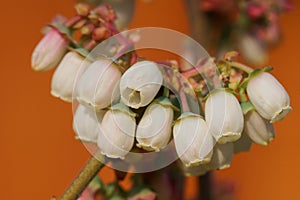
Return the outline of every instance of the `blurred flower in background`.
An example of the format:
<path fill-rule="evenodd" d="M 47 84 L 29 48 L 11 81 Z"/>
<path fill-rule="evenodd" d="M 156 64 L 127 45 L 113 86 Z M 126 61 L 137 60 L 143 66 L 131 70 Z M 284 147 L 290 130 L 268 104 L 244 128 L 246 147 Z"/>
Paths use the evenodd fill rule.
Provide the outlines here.
<path fill-rule="evenodd" d="M 264 0 L 260 1 L 256 0 L 241 1 L 227 0 L 199 0 L 199 12 L 203 12 L 202 17 L 207 21 L 205 24 L 209 36 L 203 36 L 203 40 L 209 38 L 210 42 L 208 48 L 218 56 L 222 56 L 225 51 L 232 50 L 238 50 L 242 56 L 249 64 L 261 66 L 267 62 L 267 52 L 269 48 L 275 45 L 280 41 L 281 35 L 279 18 L 282 13 L 290 10 L 294 7 L 290 0 Z"/>

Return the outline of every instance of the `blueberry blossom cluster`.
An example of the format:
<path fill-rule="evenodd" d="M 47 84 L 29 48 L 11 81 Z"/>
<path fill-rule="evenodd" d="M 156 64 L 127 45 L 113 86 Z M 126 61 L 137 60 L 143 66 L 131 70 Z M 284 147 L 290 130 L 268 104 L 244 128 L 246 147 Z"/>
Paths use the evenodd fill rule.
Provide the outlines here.
<path fill-rule="evenodd" d="M 101 5 L 95 8 L 91 8 L 83 3 L 76 6 L 77 15 L 70 19 L 50 24 L 46 34 L 34 50 L 32 57 L 32 68 L 37 71 L 43 71 L 51 69 L 57 66 L 52 79 L 51 90 L 52 95 L 68 102 L 77 101 L 79 104 L 74 115 L 73 126 L 77 138 L 84 142 L 94 143 L 101 153 L 107 157 L 117 159 L 124 159 L 130 151 L 141 152 L 158 152 L 164 149 L 173 140 L 175 149 L 181 161 L 181 166 L 186 175 L 201 175 L 211 170 L 229 168 L 234 153 L 250 150 L 252 142 L 265 146 L 276 136 L 272 124 L 282 119 L 291 111 L 289 96 L 282 85 L 269 72 L 272 68 L 254 69 L 234 60 L 239 55 L 235 52 L 228 52 L 221 60 L 215 60 L 211 58 L 200 61 L 196 67 L 189 69 L 181 67 L 174 61 L 165 63 L 166 68 L 162 68 L 159 61 L 153 61 L 138 57 L 134 50 L 114 60 L 104 56 L 94 59 L 87 57 L 88 53 L 94 47 L 106 39 L 118 33 L 114 25 L 115 15 L 113 10 L 107 5 Z M 197 105 L 201 108 L 199 113 L 192 112 L 188 92 L 195 93 Z M 118 41 L 124 45 L 133 45 L 125 35 L 118 35 Z M 217 87 L 212 77 L 217 73 L 218 80 L 223 83 Z M 172 83 L 174 88 L 170 91 L 165 84 L 166 80 Z M 217 71 L 211 71 L 207 66 L 216 66 Z M 78 30 L 81 34 L 78 40 L 74 35 Z M 183 83 L 177 74 L 188 80 Z M 170 69 L 176 72 L 169 73 Z"/>
<path fill-rule="evenodd" d="M 254 0 L 242 1 L 226 0 L 199 0 L 200 12 L 204 12 L 203 19 L 207 20 L 207 28 L 210 32 L 210 41 L 216 41 L 211 43 L 211 46 L 207 47 L 218 51 L 217 53 L 222 55 L 226 51 L 229 49 L 237 49 L 248 63 L 256 65 L 262 65 L 266 63 L 267 57 L 267 52 L 268 48 L 278 43 L 281 37 L 281 32 L 279 22 L 280 15 L 284 12 L 291 10 L 293 6 L 290 0 L 260 0 L 262 1 Z"/>

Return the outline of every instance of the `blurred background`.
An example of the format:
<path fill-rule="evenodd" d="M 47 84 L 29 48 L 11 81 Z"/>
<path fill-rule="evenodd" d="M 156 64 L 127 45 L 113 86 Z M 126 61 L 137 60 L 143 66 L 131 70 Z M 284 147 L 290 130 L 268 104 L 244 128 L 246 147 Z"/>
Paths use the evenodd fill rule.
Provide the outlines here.
<path fill-rule="evenodd" d="M 31 70 L 30 62 L 32 50 L 42 36 L 40 29 L 58 13 L 68 17 L 74 14 L 74 0 L 28 0 L 26 1 L 1 1 L 1 39 L 2 43 L 0 77 L 1 93 L 0 106 L 0 131 L 1 135 L 0 144 L 1 163 L 0 168 L 1 177 L 0 182 L 1 199 L 48 199 L 53 195 L 60 196 L 89 157 L 89 153 L 81 143 L 74 139 L 74 134 L 72 130 L 72 106 L 50 96 L 50 82 L 53 71 L 42 73 L 36 73 Z M 300 138 L 299 129 L 300 105 L 299 64 L 300 28 L 299 24 L 300 16 L 300 1 L 294 0 L 294 9 L 283 14 L 280 20 L 283 38 L 279 45 L 271 49 L 267 63 L 275 68 L 272 72 L 285 87 L 290 94 L 293 111 L 284 121 L 275 124 L 276 138 L 268 147 L 253 146 L 251 152 L 235 155 L 231 169 L 214 172 L 214 178 L 220 181 L 229 181 L 235 184 L 234 199 L 300 199 L 298 184 L 300 180 L 300 173 L 298 169 L 300 154 L 299 144 Z M 189 33 L 188 15 L 185 10 L 184 2 L 180 0 L 153 0 L 149 1 L 137 0 L 133 21 L 131 22 L 130 27 L 158 26 L 172 29 L 185 33 Z M 189 178 L 187 182 L 188 188 L 186 192 L 187 198 L 196 194 L 196 183 L 195 178 Z M 101 178 L 108 182 L 115 178 L 110 169 L 104 168 L 100 173 Z M 128 185 L 128 179 L 121 184 Z"/>

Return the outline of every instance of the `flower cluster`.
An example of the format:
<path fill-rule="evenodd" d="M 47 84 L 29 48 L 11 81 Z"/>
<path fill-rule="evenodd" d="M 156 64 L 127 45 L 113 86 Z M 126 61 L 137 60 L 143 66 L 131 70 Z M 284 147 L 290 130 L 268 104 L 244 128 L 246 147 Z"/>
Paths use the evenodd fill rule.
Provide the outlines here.
<path fill-rule="evenodd" d="M 49 30 L 36 48 L 32 56 L 32 68 L 38 71 L 48 70 L 58 65 L 54 73 L 51 86 L 53 95 L 69 102 L 73 100 L 79 102 L 74 118 L 73 125 L 77 138 L 84 142 L 94 143 L 102 154 L 110 158 L 117 158 L 124 159 L 129 152 L 133 150 L 143 152 L 147 151 L 158 152 L 164 149 L 173 138 L 175 149 L 180 159 L 183 171 L 188 175 L 198 175 L 203 174 L 210 170 L 229 168 L 234 152 L 249 151 L 252 142 L 262 145 L 268 145 L 275 135 L 272 123 L 283 119 L 291 110 L 289 96 L 281 84 L 269 73 L 270 68 L 258 69 L 254 70 L 234 60 L 237 52 L 229 52 L 219 61 L 208 59 L 201 61 L 199 70 L 180 68 L 176 62 L 166 62 L 166 69 L 161 67 L 159 62 L 151 61 L 144 58 L 137 58 L 136 52 L 132 51 L 129 56 L 122 56 L 116 60 L 103 57 L 95 59 L 90 59 L 86 57 L 91 48 L 112 35 L 118 33 L 114 25 L 115 16 L 113 11 L 108 5 L 101 5 L 94 9 L 80 3 L 76 8 L 78 12 L 76 16 L 61 23 L 51 25 Z M 181 85 L 189 85 L 196 94 L 198 106 L 203 108 L 203 112 L 196 113 L 189 109 L 189 96 L 181 92 Z M 223 82 L 222 87 L 216 86 L 211 80 L 213 90 L 209 92 L 207 79 L 219 72 L 218 78 Z M 184 83 L 172 73 L 166 73 L 166 70 L 174 70 L 189 81 Z M 166 80 L 171 80 L 175 86 L 170 92 L 165 84 Z M 80 30 L 82 34 L 79 40 L 75 40 L 71 33 Z M 216 66 L 217 71 L 207 70 L 206 66 Z M 175 100 L 178 95 L 186 100 Z M 202 71 L 206 71 L 205 80 L 202 75 Z M 181 106 L 181 111 L 177 108 Z"/>
<path fill-rule="evenodd" d="M 262 65 L 266 62 L 267 56 L 267 49 L 271 46 L 278 43 L 280 39 L 280 32 L 279 17 L 282 12 L 291 10 L 293 6 L 290 0 L 264 0 L 260 1 L 254 0 L 245 1 L 223 0 L 200 0 L 200 10 L 205 13 L 210 27 L 207 29 L 214 31 L 211 41 L 216 41 L 213 50 L 217 49 L 220 54 L 229 49 L 237 49 L 248 62 L 255 65 Z"/>

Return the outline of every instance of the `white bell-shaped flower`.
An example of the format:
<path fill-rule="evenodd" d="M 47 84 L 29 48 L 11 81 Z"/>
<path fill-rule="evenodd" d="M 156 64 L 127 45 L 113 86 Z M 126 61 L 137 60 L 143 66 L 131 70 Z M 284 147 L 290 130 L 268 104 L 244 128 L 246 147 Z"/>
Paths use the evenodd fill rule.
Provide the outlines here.
<path fill-rule="evenodd" d="M 233 142 L 239 139 L 243 130 L 244 120 L 242 110 L 238 101 L 234 95 L 224 90 L 220 90 L 214 91 L 208 98 L 205 104 L 205 118 L 210 132 L 214 137 L 218 143 L 223 144 L 229 142 Z"/>
<path fill-rule="evenodd" d="M 200 164 L 204 164 L 210 162 L 212 154 L 214 143 L 212 135 L 208 131 L 207 125 L 201 116 L 191 113 L 184 113 L 177 119 L 173 128 L 173 135 L 176 151 L 179 157 L 186 167 L 195 166 Z"/>
<path fill-rule="evenodd" d="M 147 105 L 154 99 L 160 88 L 163 82 L 163 76 L 156 63 L 148 61 L 142 61 L 136 63 L 129 68 L 123 75 L 120 82 L 120 88 L 121 98 L 122 102 L 130 107 L 137 109 L 137 108 L 142 107 Z"/>
<path fill-rule="evenodd" d="M 82 74 L 87 68 L 87 67 L 92 63 L 77 53 L 75 52 L 68 52 L 63 58 L 62 60 L 55 71 L 52 78 L 51 87 L 51 93 L 52 95 L 61 99 L 67 102 L 71 102 L 74 89 L 76 85 L 76 83 L 79 79 Z"/>
<path fill-rule="evenodd" d="M 75 112 L 73 119 L 73 130 L 74 130 L 76 134 L 76 138 L 84 142 L 88 142 L 97 143 L 97 139 L 99 130 L 100 123 L 106 111 L 102 110 L 98 111 L 97 112 L 93 109 L 80 104 Z"/>
<path fill-rule="evenodd" d="M 241 136 L 240 139 L 239 139 L 233 143 L 234 145 L 234 153 L 237 153 L 246 152 L 250 151 L 253 142 L 252 141 L 249 137 L 245 131 L 244 131 Z"/>
<path fill-rule="evenodd" d="M 111 110 L 107 111 L 104 116 L 100 126 L 100 130 L 98 136 L 98 140 L 97 144 L 99 149 L 102 154 L 108 157 L 113 158 L 119 158 L 123 159 L 133 147 L 135 135 L 136 125 L 135 117 L 125 105 L 119 105 L 113 106 Z"/>
<path fill-rule="evenodd" d="M 172 105 L 170 101 L 166 98 L 159 100 L 153 102 L 148 106 L 139 123 L 136 132 L 137 146 L 146 150 L 153 151 L 158 151 L 164 148 L 168 143 L 170 139 L 172 131 L 173 113 Z"/>
<path fill-rule="evenodd" d="M 272 124 L 267 120 L 261 117 L 255 110 L 250 110 L 245 116 L 245 131 L 251 139 L 254 142 L 261 145 L 266 146 L 273 140 L 275 136 L 275 132 Z"/>
<path fill-rule="evenodd" d="M 268 56 L 266 48 L 255 36 L 247 34 L 243 34 L 239 37 L 238 44 L 238 48 L 241 53 L 241 54 L 245 60 L 253 65 L 257 65 L 260 66 L 264 64 L 268 60 Z"/>
<path fill-rule="evenodd" d="M 247 86 L 247 93 L 251 102 L 254 106 L 259 114 L 263 117 L 268 120 L 272 123 L 278 121 L 282 119 L 292 110 L 290 106 L 290 99 L 288 94 L 282 85 L 278 82 L 276 78 L 269 73 L 263 72 L 250 79 L 250 80 Z"/>
<path fill-rule="evenodd" d="M 210 169 L 208 164 L 199 164 L 201 165 L 187 167 L 181 163 L 180 162 L 180 167 L 183 172 L 185 176 L 201 176 L 205 174 L 211 170 L 212 169 Z"/>
<path fill-rule="evenodd" d="M 82 75 L 79 80 L 76 87 L 76 91 L 75 96 L 76 94 L 77 99 L 80 103 L 90 105 L 94 107 L 98 110 L 98 109 L 102 109 L 108 107 L 111 103 L 113 98 L 113 94 L 115 89 L 119 82 L 121 75 L 121 73 L 117 65 L 108 60 L 102 59 L 103 60 L 98 60 L 92 63 L 88 68 Z"/>
<path fill-rule="evenodd" d="M 67 50 L 68 41 L 55 29 L 53 29 L 46 33 L 45 35 L 35 48 L 32 55 L 31 59 L 31 63 L 33 70 L 38 71 L 46 71 L 51 69 L 55 67 L 60 61 L 64 55 Z"/>
<path fill-rule="evenodd" d="M 214 147 L 213 154 L 211 161 L 208 165 L 211 170 L 216 169 L 225 169 L 230 167 L 234 152 L 234 147 L 233 143 L 229 142 L 225 144 L 220 144 L 216 143 Z"/>

